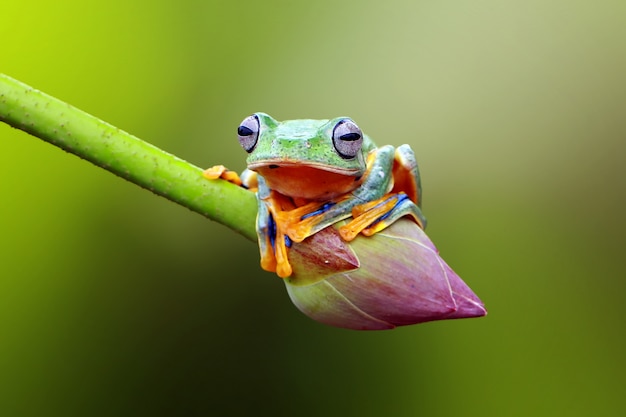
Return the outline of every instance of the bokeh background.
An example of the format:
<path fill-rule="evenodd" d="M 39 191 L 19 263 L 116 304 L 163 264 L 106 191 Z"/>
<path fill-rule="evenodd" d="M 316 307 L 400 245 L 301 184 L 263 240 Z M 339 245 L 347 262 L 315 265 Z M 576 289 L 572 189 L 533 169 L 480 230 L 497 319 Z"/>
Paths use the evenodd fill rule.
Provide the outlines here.
<path fill-rule="evenodd" d="M 383 332 L 359 332 L 330 328 L 308 319 L 293 307 L 279 278 L 259 270 L 257 246 L 228 229 L 120 179 L 25 133 L 0 124 L 0 416 L 135 416 L 139 415 L 408 416 L 618 416 L 626 407 L 625 247 L 626 161 L 626 2 L 554 0 L 362 1 L 84 1 L 5 2 L 0 13 L 0 71 L 66 101 L 202 167 L 221 163 L 241 171 L 245 156 L 236 140 L 235 127 L 250 112 L 265 111 L 280 119 L 350 116 L 379 143 L 410 144 L 418 154 L 423 180 L 428 233 L 446 260 L 486 303 L 490 314 L 485 318 L 431 323 Z"/>

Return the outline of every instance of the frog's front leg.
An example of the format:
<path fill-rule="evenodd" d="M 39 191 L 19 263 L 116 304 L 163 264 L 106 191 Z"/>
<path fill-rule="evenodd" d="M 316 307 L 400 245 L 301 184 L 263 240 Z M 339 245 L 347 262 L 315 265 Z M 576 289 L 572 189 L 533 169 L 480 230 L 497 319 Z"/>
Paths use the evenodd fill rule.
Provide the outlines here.
<path fill-rule="evenodd" d="M 341 220 L 351 217 L 353 208 L 360 205 L 379 199 L 389 192 L 393 184 L 392 169 L 394 161 L 394 148 L 389 145 L 372 150 L 369 154 L 367 161 L 367 169 L 361 183 L 354 191 L 324 202 L 312 202 L 291 212 L 281 213 L 276 223 L 283 229 L 293 241 L 298 242 Z"/>
<path fill-rule="evenodd" d="M 351 193 L 324 203 L 311 203 L 292 212 L 282 214 L 278 221 L 292 240 L 299 242 L 328 226 L 349 217 L 354 217 L 349 223 L 340 228 L 340 233 L 345 240 L 350 241 L 360 233 L 369 236 L 385 228 L 403 216 L 410 215 L 422 229 L 426 227 L 426 220 L 419 207 L 421 200 L 421 188 L 418 168 L 414 154 L 409 145 L 403 145 L 396 149 L 391 146 L 385 146 L 372 151 L 368 156 L 366 175 L 361 185 Z"/>
<path fill-rule="evenodd" d="M 425 229 L 427 222 L 420 209 L 422 197 L 421 184 L 418 166 L 413 150 L 407 145 L 402 145 L 395 150 L 392 173 L 393 177 L 393 186 L 391 192 L 380 199 L 355 207 L 352 212 L 353 220 L 341 227 L 339 231 L 344 240 L 350 241 L 360 233 L 370 236 L 384 229 L 403 216 L 409 215 L 413 218 L 420 228 Z"/>

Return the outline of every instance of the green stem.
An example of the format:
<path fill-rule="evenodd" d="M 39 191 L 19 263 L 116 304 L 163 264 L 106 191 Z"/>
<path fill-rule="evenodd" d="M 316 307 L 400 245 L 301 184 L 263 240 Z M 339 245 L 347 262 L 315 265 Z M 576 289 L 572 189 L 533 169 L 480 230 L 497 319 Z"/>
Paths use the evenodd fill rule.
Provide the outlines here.
<path fill-rule="evenodd" d="M 202 169 L 178 158 L 87 113 L 5 75 L 0 73 L 0 120 L 76 155 L 121 177 L 168 199 L 221 223 L 256 242 L 254 223 L 256 212 L 256 201 L 252 193 L 223 180 L 207 180 L 202 177 Z"/>

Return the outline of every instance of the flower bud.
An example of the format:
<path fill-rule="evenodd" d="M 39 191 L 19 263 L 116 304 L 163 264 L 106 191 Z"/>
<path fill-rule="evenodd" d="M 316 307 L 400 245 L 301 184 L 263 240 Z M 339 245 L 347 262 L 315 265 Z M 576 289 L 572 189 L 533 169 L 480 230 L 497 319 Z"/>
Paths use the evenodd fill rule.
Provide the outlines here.
<path fill-rule="evenodd" d="M 487 315 L 483 303 L 438 254 L 437 250 L 425 233 L 413 222 L 407 219 L 400 219 L 386 229 L 370 237 L 359 236 L 351 242 L 344 242 L 334 227 L 329 227 L 298 244 L 294 244 L 289 253 L 289 258 L 293 268 L 293 274 L 284 280 L 290 297 L 299 310 L 315 320 L 333 326 L 362 330 L 379 330 L 436 320 L 477 317 Z"/>

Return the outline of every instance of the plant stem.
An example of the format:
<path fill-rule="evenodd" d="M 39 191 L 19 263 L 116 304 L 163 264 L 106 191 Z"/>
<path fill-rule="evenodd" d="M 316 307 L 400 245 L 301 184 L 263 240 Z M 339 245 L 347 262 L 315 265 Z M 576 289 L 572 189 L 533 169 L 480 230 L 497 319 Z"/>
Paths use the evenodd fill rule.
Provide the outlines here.
<path fill-rule="evenodd" d="M 202 177 L 202 169 L 176 157 L 85 112 L 7 76 L 0 73 L 0 120 L 91 162 L 129 181 L 227 226 L 251 240 L 256 241 L 254 222 L 256 211 L 256 199 L 252 193 L 223 180 L 207 180 Z"/>

